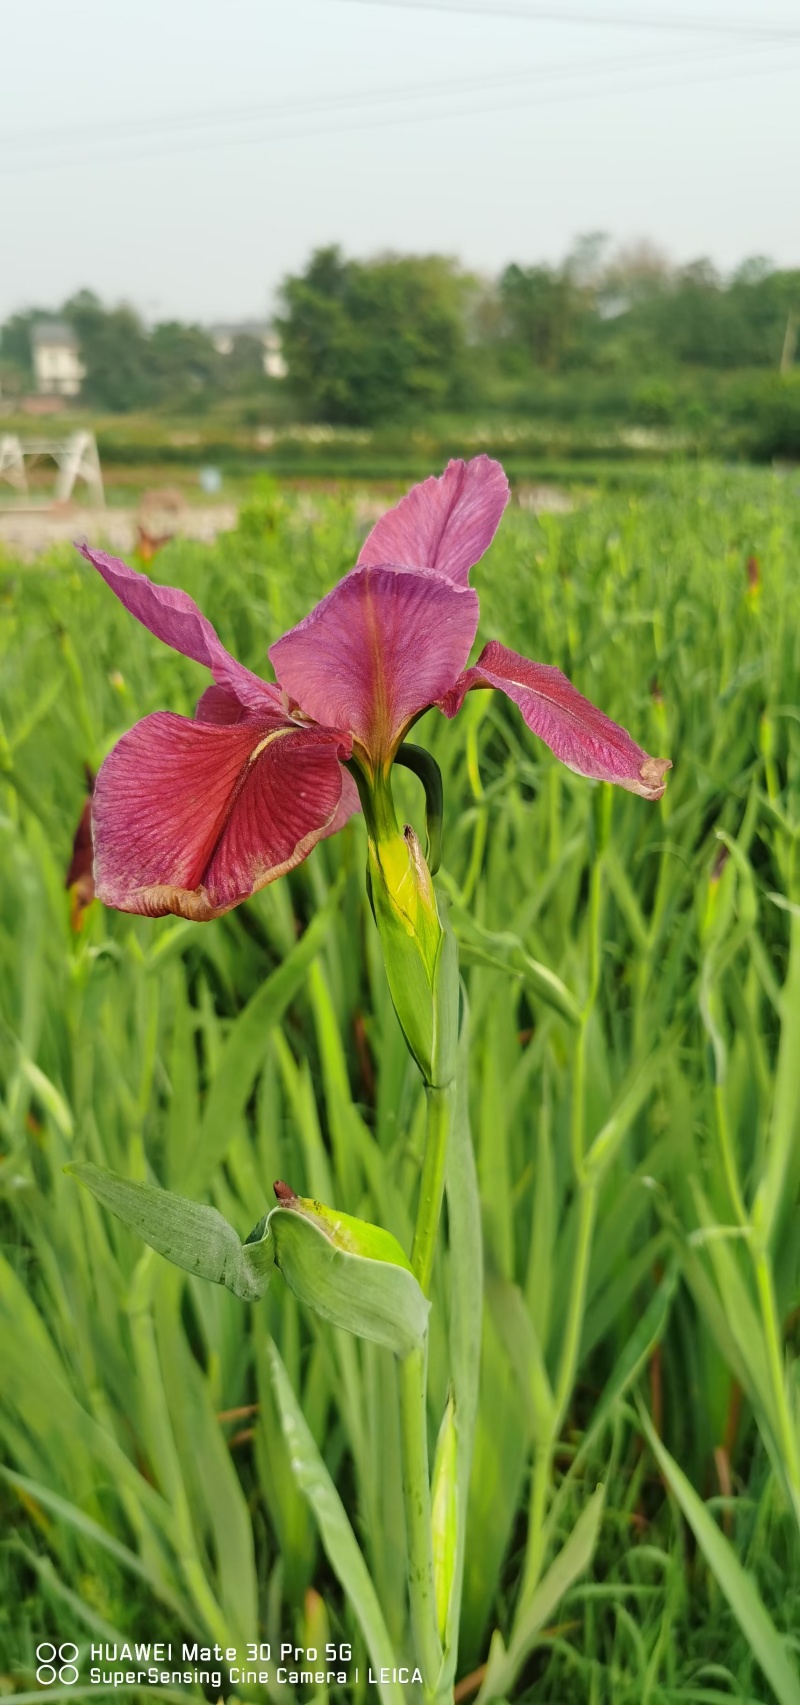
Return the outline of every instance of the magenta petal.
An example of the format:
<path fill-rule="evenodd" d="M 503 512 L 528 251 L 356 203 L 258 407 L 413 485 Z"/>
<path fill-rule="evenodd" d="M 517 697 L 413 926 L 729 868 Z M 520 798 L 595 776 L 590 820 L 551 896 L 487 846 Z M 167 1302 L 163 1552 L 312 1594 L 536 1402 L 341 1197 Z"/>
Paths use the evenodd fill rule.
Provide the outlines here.
<path fill-rule="evenodd" d="M 467 463 L 452 459 L 441 477 L 432 476 L 416 486 L 377 522 L 365 541 L 358 559 L 358 567 L 391 564 L 400 564 L 432 570 L 465 587 L 472 567 L 486 551 L 494 536 L 509 497 L 508 481 L 500 464 L 481 454 Z"/>
<path fill-rule="evenodd" d="M 220 726 L 231 726 L 241 722 L 247 718 L 248 712 L 236 694 L 215 684 L 205 690 L 199 700 L 195 710 L 195 721 Z"/>
<path fill-rule="evenodd" d="M 251 711 L 280 710 L 280 697 L 273 685 L 265 682 L 231 657 L 220 641 L 212 625 L 183 590 L 155 584 L 145 575 L 130 568 L 122 561 L 103 552 L 92 550 L 85 544 L 78 544 L 77 549 L 98 571 L 126 608 L 157 637 L 180 653 L 195 660 L 210 669 L 217 684 L 235 695 Z"/>
<path fill-rule="evenodd" d="M 327 838 L 335 834 L 344 827 L 351 817 L 360 811 L 361 805 L 357 786 L 352 776 L 348 770 L 341 766 L 342 790 L 340 801 L 332 820 L 320 838 Z"/>
<path fill-rule="evenodd" d="M 435 573 L 382 567 L 354 569 L 302 622 L 273 645 L 269 654 L 282 687 L 310 718 L 329 726 L 348 729 L 375 765 L 389 759 L 409 722 L 451 688 L 466 660 L 477 627 L 478 598 L 468 587 L 460 588 Z"/>
<path fill-rule="evenodd" d="M 210 725 L 164 712 L 147 716 L 120 740 L 100 769 L 92 802 L 96 884 L 99 898 L 117 909 L 152 916 L 174 913 L 202 922 L 225 911 L 299 863 L 325 834 L 332 831 L 341 806 L 343 774 L 339 759 L 348 755 L 348 741 L 332 732 L 303 727 L 289 721 L 251 717 L 237 726 Z"/>
<path fill-rule="evenodd" d="M 526 723 L 567 766 L 583 776 L 613 782 L 645 798 L 657 801 L 665 791 L 664 773 L 671 767 L 671 760 L 651 757 L 626 732 L 582 696 L 558 668 L 530 661 L 494 641 L 486 645 L 476 665 L 466 671 L 440 705 L 449 718 L 457 713 L 468 690 L 486 686 L 503 690 L 519 707 Z"/>

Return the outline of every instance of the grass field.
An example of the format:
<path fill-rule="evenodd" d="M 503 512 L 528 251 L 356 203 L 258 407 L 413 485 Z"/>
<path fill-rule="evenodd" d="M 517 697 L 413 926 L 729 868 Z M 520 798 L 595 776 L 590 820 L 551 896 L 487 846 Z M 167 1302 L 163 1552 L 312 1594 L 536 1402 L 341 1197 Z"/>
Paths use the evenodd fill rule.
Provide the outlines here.
<path fill-rule="evenodd" d="M 469 1113 L 481 1195 L 486 1278 L 477 1441 L 470 1496 L 458 1696 L 590 1705 L 733 1699 L 799 1705 L 800 1620 L 800 485 L 796 476 L 694 469 L 654 472 L 647 491 L 600 493 L 571 515 L 538 519 L 514 507 L 477 573 L 483 634 L 565 669 L 584 692 L 675 765 L 660 806 L 589 784 L 557 765 L 504 700 L 475 693 L 454 725 L 430 712 L 416 732 L 443 768 L 446 810 L 441 890 L 450 897 L 470 1007 Z M 422 1097 L 391 1007 L 363 885 L 365 836 L 358 820 L 287 878 L 212 925 L 134 919 L 91 906 L 75 930 L 64 880 L 90 769 L 138 716 L 160 707 L 190 713 L 207 677 L 138 628 L 83 562 L 69 552 L 28 565 L 0 562 L 0 1482 L 0 1691 L 31 1695 L 40 1640 L 350 1641 L 364 1657 L 356 1588 L 339 1583 L 295 1474 L 272 1369 L 274 1342 L 306 1419 L 305 1470 L 321 1457 L 354 1524 L 391 1637 L 402 1648 L 404 1552 L 393 1363 L 387 1353 L 312 1320 L 279 1279 L 256 1307 L 186 1277 L 147 1251 L 61 1171 L 79 1156 L 216 1203 L 244 1237 L 267 1208 L 274 1177 L 390 1228 L 407 1248 L 422 1146 Z M 173 542 L 150 572 L 192 593 L 237 657 L 263 671 L 267 646 L 352 564 L 359 539 L 351 498 L 320 497 L 318 520 L 277 488 L 264 490 L 213 548 Z M 430 1341 L 431 1445 L 445 1405 L 449 1375 L 441 1251 Z M 420 820 L 416 782 L 398 780 L 408 818 Z M 363 1661 L 355 1698 L 372 1698 Z"/>

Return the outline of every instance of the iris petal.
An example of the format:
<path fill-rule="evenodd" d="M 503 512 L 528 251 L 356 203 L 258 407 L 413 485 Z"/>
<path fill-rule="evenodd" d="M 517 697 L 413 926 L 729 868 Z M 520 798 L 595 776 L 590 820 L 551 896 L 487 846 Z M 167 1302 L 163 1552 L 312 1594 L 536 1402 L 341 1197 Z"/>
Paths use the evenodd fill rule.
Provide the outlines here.
<path fill-rule="evenodd" d="M 380 518 L 368 536 L 358 557 L 358 567 L 397 564 L 429 569 L 462 586 L 467 586 L 470 569 L 483 555 L 493 539 L 509 497 L 508 481 L 500 464 L 481 454 L 467 463 L 452 459 L 441 477 L 432 476 L 414 487 L 397 505 Z"/>
<path fill-rule="evenodd" d="M 613 782 L 647 799 L 658 800 L 665 791 L 664 773 L 671 767 L 671 760 L 651 757 L 627 733 L 584 697 L 558 668 L 528 660 L 493 640 L 484 649 L 476 665 L 465 671 L 439 706 L 449 718 L 457 714 L 468 690 L 481 687 L 498 688 L 518 705 L 525 721 L 564 764 L 583 776 Z"/>
<path fill-rule="evenodd" d="M 308 716 L 332 728 L 347 728 L 375 765 L 389 760 L 410 721 L 452 687 L 466 660 L 477 628 L 478 600 L 473 590 L 456 586 L 437 573 L 385 566 L 354 569 L 302 622 L 272 646 L 269 654 L 281 685 Z"/>
<path fill-rule="evenodd" d="M 154 635 L 180 653 L 195 660 L 210 669 L 217 684 L 235 695 L 242 705 L 255 712 L 280 708 L 280 696 L 274 686 L 265 682 L 231 657 L 219 639 L 212 625 L 189 596 L 183 590 L 155 584 L 145 575 L 130 568 L 121 560 L 80 543 L 77 549 L 98 571 L 126 608 Z"/>
<path fill-rule="evenodd" d="M 350 790 L 343 801 L 343 777 L 339 759 L 348 755 L 349 741 L 329 731 L 299 726 L 286 718 L 249 717 L 237 725 L 210 724 L 160 712 L 145 718 L 120 740 L 99 771 L 93 802 L 96 886 L 99 899 L 118 909 L 152 916 L 173 913 L 201 921 L 220 914 L 302 861 L 318 840 L 342 825 L 353 806 Z"/>

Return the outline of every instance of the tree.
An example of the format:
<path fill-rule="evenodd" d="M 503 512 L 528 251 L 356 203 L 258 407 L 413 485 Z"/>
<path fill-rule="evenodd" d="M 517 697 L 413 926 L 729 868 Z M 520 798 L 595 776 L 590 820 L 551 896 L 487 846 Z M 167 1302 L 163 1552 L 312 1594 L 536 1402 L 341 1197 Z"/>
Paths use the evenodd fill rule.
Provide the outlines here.
<path fill-rule="evenodd" d="M 75 330 L 85 371 L 82 393 L 86 401 L 100 408 L 116 411 L 146 407 L 153 402 L 153 378 L 148 341 L 143 325 L 133 309 L 124 305 L 107 311 L 92 291 L 82 290 L 64 304 L 62 314 Z"/>
<path fill-rule="evenodd" d="M 381 257 L 368 263 L 345 259 L 337 246 L 316 251 L 303 275 L 286 278 L 282 289 L 283 315 L 279 322 L 291 384 L 308 408 L 332 421 L 365 425 L 392 416 L 457 405 L 464 382 L 464 304 L 469 282 L 451 260 L 437 256 Z"/>
<path fill-rule="evenodd" d="M 579 312 L 578 291 L 567 270 L 540 265 L 524 268 L 512 263 L 503 273 L 500 283 L 500 294 L 505 310 L 508 339 L 524 351 L 533 364 L 546 370 L 557 370 L 563 363 L 573 337 Z"/>

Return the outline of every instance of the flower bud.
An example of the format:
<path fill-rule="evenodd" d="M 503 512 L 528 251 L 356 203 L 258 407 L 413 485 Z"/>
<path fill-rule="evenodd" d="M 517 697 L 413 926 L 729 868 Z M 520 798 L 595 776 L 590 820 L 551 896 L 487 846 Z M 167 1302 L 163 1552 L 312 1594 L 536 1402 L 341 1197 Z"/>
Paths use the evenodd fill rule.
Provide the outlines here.
<path fill-rule="evenodd" d="M 458 1493 L 457 1430 L 453 1395 L 451 1391 L 445 1410 L 437 1443 L 432 1480 L 432 1539 L 434 1582 L 437 1621 L 442 1642 L 446 1645 L 449 1611 L 455 1568 L 458 1534 Z"/>
<path fill-rule="evenodd" d="M 430 874 L 414 830 L 407 826 L 404 833 L 374 843 L 370 838 L 368 868 L 372 908 L 380 937 L 392 1000 L 407 1043 L 427 1084 L 436 1081 L 435 1052 L 436 1021 L 435 1006 L 436 973 L 444 938 Z"/>

